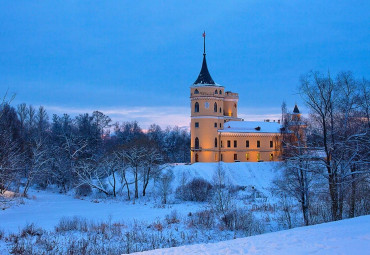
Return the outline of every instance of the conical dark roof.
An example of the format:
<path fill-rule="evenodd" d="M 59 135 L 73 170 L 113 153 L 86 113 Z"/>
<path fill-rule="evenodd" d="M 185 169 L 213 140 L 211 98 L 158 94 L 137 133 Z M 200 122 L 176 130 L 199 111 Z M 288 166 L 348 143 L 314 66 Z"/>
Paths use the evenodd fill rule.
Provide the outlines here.
<path fill-rule="evenodd" d="M 204 52 L 203 57 L 203 61 L 201 70 L 199 75 L 197 79 L 194 83 L 194 85 L 199 84 L 215 84 L 215 83 L 212 78 L 208 70 L 207 64 L 206 61 L 206 55 Z"/>
<path fill-rule="evenodd" d="M 300 112 L 296 103 L 293 111 L 293 113 L 299 114 Z"/>

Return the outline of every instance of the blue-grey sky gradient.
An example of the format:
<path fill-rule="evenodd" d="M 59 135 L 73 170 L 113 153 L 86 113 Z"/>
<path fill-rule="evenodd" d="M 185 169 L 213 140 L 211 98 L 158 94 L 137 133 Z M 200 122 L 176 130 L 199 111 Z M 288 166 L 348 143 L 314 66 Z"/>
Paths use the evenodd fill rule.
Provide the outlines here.
<path fill-rule="evenodd" d="M 189 87 L 196 79 L 201 67 L 203 46 L 202 31 L 207 30 L 207 57 L 208 67 L 215 82 L 240 95 L 239 112 L 248 119 L 278 116 L 281 103 L 284 99 L 292 109 L 295 102 L 302 104 L 297 91 L 300 75 L 312 70 L 335 73 L 344 70 L 351 70 L 357 78 L 370 77 L 370 1 L 333 1 L 311 0 L 298 1 L 278 0 L 192 1 L 188 0 L 174 1 L 57 1 L 26 1 L 0 1 L 0 91 L 16 93 L 15 103 L 23 102 L 35 105 L 44 105 L 57 113 L 67 111 L 80 112 L 94 110 L 109 111 L 117 119 L 126 120 L 138 119 L 144 126 L 160 117 L 161 125 L 187 125 L 189 121 Z"/>

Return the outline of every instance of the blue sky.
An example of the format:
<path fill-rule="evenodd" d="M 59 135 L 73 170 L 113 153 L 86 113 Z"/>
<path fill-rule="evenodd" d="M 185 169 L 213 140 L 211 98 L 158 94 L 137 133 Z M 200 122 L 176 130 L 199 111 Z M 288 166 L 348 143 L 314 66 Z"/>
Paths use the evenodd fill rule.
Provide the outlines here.
<path fill-rule="evenodd" d="M 115 120 L 137 120 L 145 127 L 154 121 L 162 126 L 173 125 L 187 126 L 189 122 L 189 87 L 195 80 L 200 70 L 202 58 L 202 31 L 207 30 L 207 59 L 209 70 L 215 82 L 240 95 L 239 112 L 246 119 L 278 118 L 281 103 L 284 99 L 291 109 L 296 101 L 304 109 L 297 91 L 300 75 L 312 70 L 335 73 L 342 70 L 351 70 L 357 78 L 370 77 L 370 1 L 285 1 L 273 0 L 203 1 L 44 1 L 2 1 L 0 11 L 0 92 L 16 93 L 14 104 L 22 102 L 29 104 L 46 106 L 50 113 L 67 113 L 75 114 L 100 110 L 108 114 Z"/>

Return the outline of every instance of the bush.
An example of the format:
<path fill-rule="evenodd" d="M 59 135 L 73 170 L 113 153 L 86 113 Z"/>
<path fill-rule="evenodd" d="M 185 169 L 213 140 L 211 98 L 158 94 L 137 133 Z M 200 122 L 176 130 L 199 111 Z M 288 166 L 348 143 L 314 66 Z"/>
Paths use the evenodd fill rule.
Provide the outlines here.
<path fill-rule="evenodd" d="M 88 230 L 88 224 L 86 219 L 75 216 L 76 217 L 71 218 L 63 217 L 55 228 L 56 233 L 57 232 L 76 231 L 87 232 Z"/>
<path fill-rule="evenodd" d="M 203 210 L 195 213 L 192 220 L 194 221 L 192 223 L 197 226 L 204 226 L 204 227 L 209 229 L 213 227 L 215 224 L 215 215 L 213 211 L 211 210 Z"/>
<path fill-rule="evenodd" d="M 92 192 L 91 186 L 87 184 L 83 184 L 79 186 L 78 186 L 75 191 L 77 196 L 87 196 L 91 194 Z"/>
<path fill-rule="evenodd" d="M 212 185 L 207 181 L 202 178 L 195 178 L 185 185 L 183 185 L 179 186 L 176 190 L 176 196 L 181 199 L 187 201 L 197 201 L 202 202 L 207 201 L 210 196 L 212 189 Z"/>
<path fill-rule="evenodd" d="M 28 224 L 22 229 L 20 233 L 20 237 L 34 236 L 40 236 L 42 235 L 44 231 L 40 228 L 36 228 L 34 224 L 32 223 L 33 224 Z"/>
<path fill-rule="evenodd" d="M 252 213 L 242 209 L 236 209 L 224 215 L 221 219 L 227 229 L 232 230 L 238 230 L 243 231 L 247 233 L 247 235 L 251 235 L 263 233 L 264 230 L 262 225 L 253 217 Z"/>

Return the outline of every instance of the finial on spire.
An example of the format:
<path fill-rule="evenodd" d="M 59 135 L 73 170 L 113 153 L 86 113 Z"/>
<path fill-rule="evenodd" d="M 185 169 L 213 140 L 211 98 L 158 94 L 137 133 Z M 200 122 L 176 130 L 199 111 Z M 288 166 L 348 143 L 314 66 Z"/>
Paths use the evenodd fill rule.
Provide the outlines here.
<path fill-rule="evenodd" d="M 206 55 L 205 44 L 205 42 L 206 34 L 204 30 L 202 37 L 203 35 L 204 41 L 204 53 L 202 54 Z"/>

